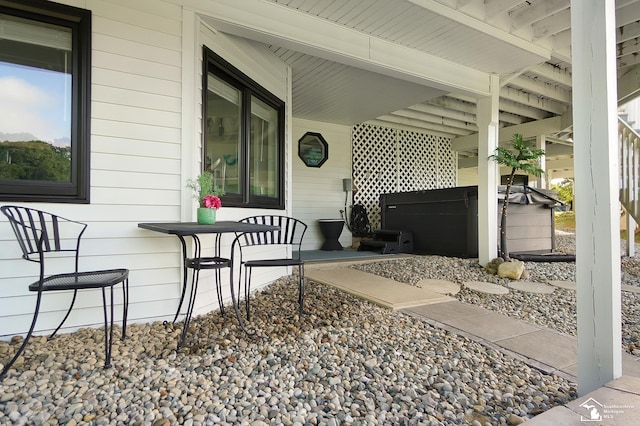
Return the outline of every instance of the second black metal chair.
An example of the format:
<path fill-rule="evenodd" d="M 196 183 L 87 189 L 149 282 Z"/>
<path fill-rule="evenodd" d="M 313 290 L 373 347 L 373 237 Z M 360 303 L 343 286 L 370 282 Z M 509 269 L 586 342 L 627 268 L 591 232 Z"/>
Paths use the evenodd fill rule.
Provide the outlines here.
<path fill-rule="evenodd" d="M 240 294 L 240 287 L 242 283 L 242 270 L 245 269 L 244 280 L 246 313 L 248 320 L 250 317 L 250 293 L 251 275 L 253 268 L 298 266 L 298 295 L 299 311 L 302 315 L 304 302 L 304 263 L 300 257 L 302 241 L 307 228 L 306 224 L 299 220 L 291 217 L 278 215 L 260 215 L 245 218 L 239 221 L 247 223 L 279 226 L 280 230 L 254 233 L 245 233 L 237 235 L 233 245 L 239 247 L 240 264 L 240 271 L 238 295 Z M 283 250 L 287 250 L 286 255 L 278 255 L 270 257 L 256 259 L 252 256 L 247 258 L 246 249 L 252 246 L 280 246 Z M 235 253 L 233 247 L 231 252 Z"/>
<path fill-rule="evenodd" d="M 79 258 L 80 240 L 88 225 L 36 209 L 16 206 L 1 206 L 0 210 L 8 219 L 18 241 L 24 259 L 39 264 L 39 279 L 28 286 L 29 291 L 37 293 L 34 315 L 28 332 L 16 354 L 4 367 L 0 374 L 3 378 L 24 350 L 34 330 L 39 313 L 42 297 L 45 292 L 55 291 L 74 290 L 70 306 L 61 322 L 49 337 L 53 338 L 67 319 L 75 303 L 78 290 L 85 289 L 101 289 L 105 330 L 105 368 L 110 367 L 113 335 L 114 300 L 113 287 L 119 283 L 123 283 L 123 315 L 122 340 L 126 335 L 126 326 L 128 307 L 128 269 L 114 269 L 79 272 Z M 50 253 L 59 254 L 64 252 L 71 253 L 75 262 L 75 268 L 70 273 L 46 274 L 45 261 Z M 106 288 L 110 289 L 110 324 L 108 320 L 106 292 Z"/>

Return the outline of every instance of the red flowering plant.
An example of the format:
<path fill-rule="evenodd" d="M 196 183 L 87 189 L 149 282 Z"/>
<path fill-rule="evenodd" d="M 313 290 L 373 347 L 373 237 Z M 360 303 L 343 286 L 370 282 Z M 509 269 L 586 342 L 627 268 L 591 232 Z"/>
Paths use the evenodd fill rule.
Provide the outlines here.
<path fill-rule="evenodd" d="M 224 191 L 214 186 L 213 174 L 209 172 L 204 172 L 195 179 L 188 179 L 186 186 L 194 191 L 194 197 L 198 202 L 200 208 L 212 208 L 217 210 L 222 206 L 220 196 L 224 195 Z"/>
<path fill-rule="evenodd" d="M 215 195 L 206 195 L 202 200 L 202 207 L 218 209 L 221 207 L 221 201 L 219 197 Z"/>

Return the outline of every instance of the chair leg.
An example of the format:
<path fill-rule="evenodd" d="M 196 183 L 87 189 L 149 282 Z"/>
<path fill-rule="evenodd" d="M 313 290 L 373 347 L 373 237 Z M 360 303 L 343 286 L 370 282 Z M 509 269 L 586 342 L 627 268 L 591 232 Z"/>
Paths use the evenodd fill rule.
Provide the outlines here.
<path fill-rule="evenodd" d="M 250 318 L 250 286 L 251 280 L 252 268 L 248 268 L 245 275 L 245 306 L 247 319 L 249 322 Z"/>
<path fill-rule="evenodd" d="M 37 297 L 35 310 L 33 319 L 29 330 L 22 343 L 20 347 L 12 359 L 5 365 L 3 369 L 0 373 L 0 380 L 4 378 L 6 374 L 11 367 L 22 353 L 24 350 L 34 330 L 38 315 L 41 299 L 41 293 L 39 292 Z"/>
<path fill-rule="evenodd" d="M 48 340 L 51 340 L 56 334 L 65 322 L 70 314 L 75 302 L 77 294 L 77 289 L 75 289 L 73 295 L 72 300 L 68 310 L 64 317 L 60 323 L 54 331 L 48 338 Z"/>
<path fill-rule="evenodd" d="M 126 330 L 128 314 L 129 294 L 129 283 L 127 278 L 122 282 L 123 288 L 123 322 L 121 340 L 124 340 L 126 337 Z"/>
<path fill-rule="evenodd" d="M 305 291 L 304 286 L 304 265 L 299 265 L 299 312 L 301 316 L 303 314 L 304 306 L 304 295 Z"/>
<path fill-rule="evenodd" d="M 102 289 L 103 307 L 105 331 L 105 363 L 104 368 L 111 368 L 111 358 L 113 335 L 114 299 L 113 290 L 113 286 L 110 286 L 110 321 L 108 320 L 107 315 L 107 309 L 106 294 L 104 286 Z"/>

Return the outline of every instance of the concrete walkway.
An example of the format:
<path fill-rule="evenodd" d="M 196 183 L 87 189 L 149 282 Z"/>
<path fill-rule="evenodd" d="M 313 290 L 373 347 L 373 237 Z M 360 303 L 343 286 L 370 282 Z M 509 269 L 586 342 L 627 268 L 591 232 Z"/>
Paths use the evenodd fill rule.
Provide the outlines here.
<path fill-rule="evenodd" d="M 403 311 L 421 318 L 433 325 L 498 349 L 520 360 L 549 374 L 555 374 L 577 383 L 577 339 L 540 326 L 530 324 L 480 307 L 463 303 L 451 297 L 443 295 L 356 270 L 342 264 L 319 264 L 306 268 L 306 278 L 333 286 L 382 306 Z M 579 425 L 591 420 L 591 414 L 602 416 L 598 424 L 613 425 L 640 425 L 640 360 L 623 352 L 623 377 L 613 381 L 593 392 L 583 396 L 563 406 L 556 407 L 527 421 L 527 425 Z"/>

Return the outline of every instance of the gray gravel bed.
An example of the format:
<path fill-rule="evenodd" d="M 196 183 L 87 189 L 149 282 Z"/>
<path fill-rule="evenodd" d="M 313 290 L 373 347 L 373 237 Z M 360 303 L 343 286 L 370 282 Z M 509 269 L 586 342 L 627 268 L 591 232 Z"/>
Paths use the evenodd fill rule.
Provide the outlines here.
<path fill-rule="evenodd" d="M 475 292 L 463 287 L 455 297 L 466 303 L 479 305 L 497 312 L 535 324 L 554 329 L 568 335 L 577 335 L 577 320 L 575 291 L 556 288 L 552 294 L 547 295 L 524 292 L 511 289 L 507 295 L 494 295 Z M 488 274 L 477 262 L 477 259 L 464 259 L 439 256 L 417 256 L 398 260 L 352 265 L 357 269 L 389 278 L 415 286 L 422 279 L 441 279 L 460 284 L 466 281 L 484 281 L 506 286 L 511 280 Z M 622 291 L 622 344 L 625 350 L 633 355 L 640 356 L 640 303 L 639 294 Z M 526 281 L 547 283 L 552 280 L 562 280 L 575 281 L 575 262 L 525 262 L 525 268 L 530 276 Z M 622 256 L 621 261 L 621 283 L 640 287 L 640 258 Z M 575 234 L 566 232 L 556 233 L 556 252 L 575 255 Z M 636 251 L 640 255 L 640 248 L 637 244 Z M 627 242 L 621 240 L 621 248 Z"/>
<path fill-rule="evenodd" d="M 251 326 L 258 330 L 261 338 L 249 339 L 229 315 L 224 319 L 217 311 L 193 319 L 186 349 L 175 351 L 180 328 L 156 323 L 130 325 L 126 341 L 114 341 L 113 369 L 101 369 L 103 347 L 101 329 L 86 329 L 58 336 L 49 342 L 43 337 L 33 338 L 19 363 L 0 384 L 0 424 L 183 425 L 399 425 L 516 425 L 533 416 L 577 397 L 575 384 L 541 372 L 495 350 L 437 328 L 408 314 L 386 310 L 327 286 L 311 282 L 307 284 L 305 316 L 297 318 L 297 290 L 293 277 L 285 277 L 253 297 Z M 18 344 L 0 343 L 0 362 L 5 361 Z"/>

